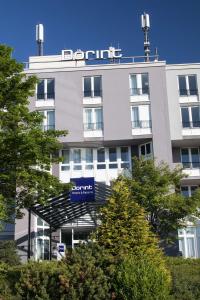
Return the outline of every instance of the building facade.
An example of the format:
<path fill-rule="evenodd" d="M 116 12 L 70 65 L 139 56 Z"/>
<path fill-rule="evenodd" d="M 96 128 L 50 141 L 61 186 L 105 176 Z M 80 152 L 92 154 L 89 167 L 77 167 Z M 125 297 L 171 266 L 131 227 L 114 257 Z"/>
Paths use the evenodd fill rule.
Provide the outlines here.
<path fill-rule="evenodd" d="M 181 190 L 184 195 L 190 195 L 200 184 L 200 104 L 199 100 L 200 76 L 200 64 L 167 65 L 165 61 L 133 62 L 125 62 L 119 59 L 111 59 L 108 64 L 98 63 L 94 60 L 88 64 L 86 59 L 67 60 L 62 54 L 53 56 L 40 56 L 30 57 L 28 65 L 25 70 L 27 75 L 35 75 L 40 79 L 36 87 L 35 96 L 30 99 L 30 109 L 40 111 L 44 116 L 43 129 L 69 130 L 69 135 L 60 138 L 64 148 L 59 152 L 63 159 L 62 163 L 52 166 L 52 174 L 60 178 L 61 182 L 69 182 L 71 178 L 88 177 L 94 177 L 96 181 L 107 185 L 120 174 L 132 168 L 131 161 L 132 156 L 149 158 L 153 157 L 158 161 L 164 161 L 172 167 L 178 164 L 182 165 L 187 176 L 181 181 Z M 69 247 L 75 247 L 81 240 L 85 240 L 96 225 L 91 215 L 87 214 L 69 224 L 63 224 L 62 228 L 53 234 L 53 241 L 58 242 L 63 242 Z M 32 232 L 32 255 L 37 259 L 49 259 L 49 249 L 48 224 L 33 215 L 31 224 Z M 194 223 L 189 223 L 187 228 L 179 231 L 179 249 L 185 257 L 200 257 L 200 227 L 198 220 Z M 23 219 L 17 221 L 15 228 L 15 239 L 21 251 L 22 256 L 26 257 L 27 225 L 27 213 Z"/>

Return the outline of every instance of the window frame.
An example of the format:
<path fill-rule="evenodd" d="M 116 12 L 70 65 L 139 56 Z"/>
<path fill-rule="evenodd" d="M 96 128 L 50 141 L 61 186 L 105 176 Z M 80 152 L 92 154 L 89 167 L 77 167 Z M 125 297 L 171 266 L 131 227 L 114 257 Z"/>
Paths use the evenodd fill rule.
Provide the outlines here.
<path fill-rule="evenodd" d="M 133 73 L 129 74 L 129 80 L 130 96 L 131 96 L 135 97 L 140 96 L 150 95 L 149 80 L 149 73 L 147 72 L 143 72 L 145 73 Z M 143 87 L 142 82 L 142 75 L 147 75 L 148 81 L 148 87 Z M 136 78 L 136 87 L 133 87 L 132 82 L 132 77 L 135 76 Z M 147 92 L 146 93 L 142 91 L 146 88 L 147 90 Z M 133 93 L 133 90 L 136 89 L 136 93 Z"/>
<path fill-rule="evenodd" d="M 36 91 L 35 89 L 36 97 L 36 101 L 40 101 L 55 100 L 55 78 L 39 78 L 39 81 L 44 81 L 44 89 L 43 94 L 38 94 L 38 82 L 36 85 Z M 54 92 L 52 93 L 48 93 L 48 87 L 47 89 L 48 85 L 48 80 L 53 80 L 53 85 L 54 89 L 53 87 Z M 44 95 L 44 97 L 40 98 L 39 99 L 38 95 Z M 52 95 L 52 97 L 48 97 L 48 94 Z"/>
<path fill-rule="evenodd" d="M 83 79 L 82 86 L 83 94 L 83 98 L 101 98 L 102 96 L 102 75 L 93 75 L 91 76 L 84 76 Z M 91 94 L 92 95 L 86 96 L 85 94 L 86 90 L 85 92 L 85 78 L 90 78 Z M 100 86 L 99 95 L 95 95 L 94 83 L 95 79 L 93 78 L 98 78 L 96 77 L 100 78 Z"/>
<path fill-rule="evenodd" d="M 178 74 L 178 87 L 179 97 L 185 97 L 198 96 L 199 92 L 198 94 L 198 89 L 197 74 Z M 191 90 L 192 91 L 190 88 L 189 79 L 190 76 L 194 76 L 195 77 L 196 91 L 195 89 L 196 93 L 197 94 L 191 94 Z M 180 93 L 181 89 L 180 88 L 180 83 L 179 78 L 181 77 L 185 77 L 186 85 L 186 93 L 185 95 Z"/>

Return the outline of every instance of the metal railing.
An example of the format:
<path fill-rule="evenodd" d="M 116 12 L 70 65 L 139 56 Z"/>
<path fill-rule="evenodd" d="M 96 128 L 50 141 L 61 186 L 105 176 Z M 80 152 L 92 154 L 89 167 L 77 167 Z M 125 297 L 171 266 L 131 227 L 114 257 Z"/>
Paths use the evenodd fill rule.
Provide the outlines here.
<path fill-rule="evenodd" d="M 182 122 L 182 127 L 185 128 L 200 128 L 200 121 L 191 121 L 187 122 Z"/>
<path fill-rule="evenodd" d="M 133 129 L 142 128 L 150 128 L 152 127 L 152 123 L 151 120 L 141 120 L 143 121 L 137 120 L 139 121 L 132 121 L 132 127 Z"/>
<path fill-rule="evenodd" d="M 36 96 L 37 100 L 46 100 L 55 99 L 55 93 L 44 93 L 38 94 L 37 92 Z"/>
<path fill-rule="evenodd" d="M 198 162 L 182 162 L 182 165 L 185 170 L 187 167 L 187 169 L 200 168 L 200 161 Z"/>
<path fill-rule="evenodd" d="M 99 130 L 103 130 L 103 122 L 99 122 L 95 123 L 85 123 L 84 126 L 84 131 L 92 131 Z"/>
<path fill-rule="evenodd" d="M 179 95 L 182 96 L 187 96 L 198 95 L 198 89 L 179 89 Z"/>
<path fill-rule="evenodd" d="M 131 96 L 144 95 L 149 95 L 149 87 L 144 87 L 142 88 L 130 88 L 130 92 Z"/>
<path fill-rule="evenodd" d="M 87 90 L 89 91 L 84 91 L 84 97 L 89 97 L 93 98 L 98 97 L 102 97 L 102 90 Z"/>

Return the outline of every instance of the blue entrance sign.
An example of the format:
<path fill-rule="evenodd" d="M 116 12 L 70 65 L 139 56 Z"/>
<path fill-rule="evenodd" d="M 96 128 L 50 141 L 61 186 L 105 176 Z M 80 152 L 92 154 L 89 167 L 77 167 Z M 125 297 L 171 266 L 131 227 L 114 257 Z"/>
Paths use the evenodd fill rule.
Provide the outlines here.
<path fill-rule="evenodd" d="M 93 176 L 88 178 L 72 178 L 71 181 L 73 184 L 74 185 L 70 193 L 70 198 L 72 202 L 83 202 L 94 201 L 95 199 L 95 185 Z"/>

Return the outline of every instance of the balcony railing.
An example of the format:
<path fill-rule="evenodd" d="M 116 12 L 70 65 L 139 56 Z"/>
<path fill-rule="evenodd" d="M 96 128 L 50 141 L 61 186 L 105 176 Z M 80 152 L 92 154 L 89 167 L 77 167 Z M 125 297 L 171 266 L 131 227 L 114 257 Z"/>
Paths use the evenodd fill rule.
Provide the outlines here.
<path fill-rule="evenodd" d="M 84 126 L 84 131 L 92 131 L 99 130 L 103 130 L 103 122 L 99 122 L 95 123 L 85 123 Z"/>
<path fill-rule="evenodd" d="M 139 120 L 137 121 L 132 121 L 132 127 L 133 129 L 142 128 L 150 128 L 152 127 L 152 123 L 151 120 L 145 120 L 139 121 Z"/>
<path fill-rule="evenodd" d="M 102 97 L 102 90 L 87 90 L 89 91 L 84 91 L 84 97 L 88 97 L 93 98 L 98 97 Z"/>
<path fill-rule="evenodd" d="M 184 169 L 189 169 L 200 168 L 200 161 L 198 162 L 182 162 L 182 165 Z"/>
<path fill-rule="evenodd" d="M 198 90 L 196 89 L 180 89 L 179 91 L 179 95 L 182 96 L 187 96 L 198 95 Z"/>
<path fill-rule="evenodd" d="M 46 100 L 55 99 L 55 93 L 40 93 L 42 94 L 37 93 L 36 98 L 37 96 L 37 100 Z"/>
<path fill-rule="evenodd" d="M 131 88 L 130 91 L 131 96 L 144 95 L 149 95 L 149 87 L 144 87 L 142 88 Z"/>
<path fill-rule="evenodd" d="M 55 124 L 53 125 L 54 124 L 50 125 L 42 125 L 41 127 L 43 131 L 51 130 L 55 130 Z"/>
<path fill-rule="evenodd" d="M 183 129 L 184 128 L 200 128 L 200 121 L 192 121 L 188 122 L 182 122 Z"/>

